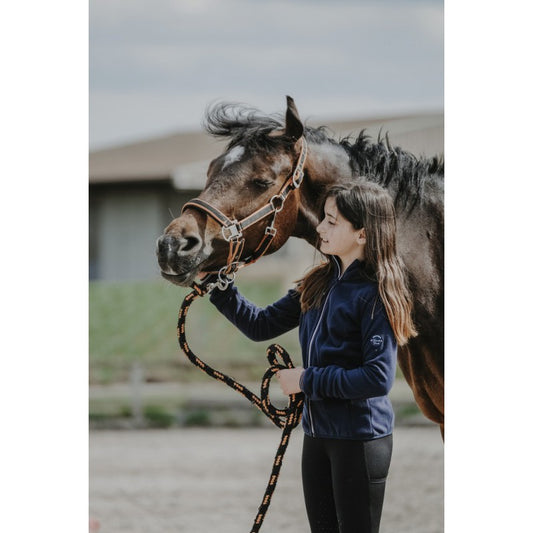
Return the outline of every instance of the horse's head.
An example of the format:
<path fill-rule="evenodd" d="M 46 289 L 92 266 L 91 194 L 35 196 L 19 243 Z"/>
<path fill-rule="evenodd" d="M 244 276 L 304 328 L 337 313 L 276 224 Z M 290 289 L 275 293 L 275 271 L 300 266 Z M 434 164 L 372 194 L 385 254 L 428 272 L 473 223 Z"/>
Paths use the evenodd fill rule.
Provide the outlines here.
<path fill-rule="evenodd" d="M 242 262 L 244 258 L 255 260 L 257 255 L 274 252 L 281 247 L 292 233 L 297 221 L 299 196 L 298 181 L 303 175 L 303 170 L 297 170 L 298 165 L 303 166 L 306 150 L 302 124 L 292 98 L 288 97 L 285 122 L 257 115 L 253 111 L 220 104 L 207 114 L 206 130 L 213 135 L 230 139 L 225 152 L 211 162 L 208 169 L 206 186 L 198 198 L 185 205 L 181 215 L 170 223 L 157 243 L 157 258 L 164 278 L 178 285 L 189 286 L 198 273 L 217 271 L 229 264 Z M 268 251 L 262 249 L 267 243 Z"/>

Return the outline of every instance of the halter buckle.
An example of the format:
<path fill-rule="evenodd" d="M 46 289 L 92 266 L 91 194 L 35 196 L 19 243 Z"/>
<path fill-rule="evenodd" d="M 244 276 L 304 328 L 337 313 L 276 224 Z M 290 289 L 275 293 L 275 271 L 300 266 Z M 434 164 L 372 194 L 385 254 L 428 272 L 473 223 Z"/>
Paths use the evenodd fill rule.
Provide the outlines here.
<path fill-rule="evenodd" d="M 234 220 L 231 225 L 227 226 L 222 226 L 221 231 L 223 238 L 228 242 L 237 240 L 242 237 L 242 230 L 241 226 L 238 221 Z"/>
<path fill-rule="evenodd" d="M 299 188 L 303 180 L 303 174 L 304 176 L 303 169 L 303 165 L 301 164 L 299 165 L 298 165 L 292 177 L 292 184 L 295 189 Z"/>
<path fill-rule="evenodd" d="M 304 137 L 302 137 L 302 146 L 300 155 L 294 172 L 292 178 L 292 184 L 295 189 L 299 188 L 303 180 L 304 174 L 303 168 L 307 155 L 307 143 Z"/>
<path fill-rule="evenodd" d="M 272 226 L 267 226 L 265 229 L 265 235 L 275 237 L 276 233 L 277 233 L 277 229 L 271 225 Z"/>

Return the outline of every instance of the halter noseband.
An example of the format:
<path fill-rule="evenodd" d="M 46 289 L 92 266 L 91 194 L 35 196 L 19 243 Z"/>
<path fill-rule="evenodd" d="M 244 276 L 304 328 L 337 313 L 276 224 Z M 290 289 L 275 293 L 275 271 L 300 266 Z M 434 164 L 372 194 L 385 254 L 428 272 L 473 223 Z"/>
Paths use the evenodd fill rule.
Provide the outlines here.
<path fill-rule="evenodd" d="M 229 250 L 226 265 L 218 271 L 218 286 L 224 289 L 234 277 L 236 272 L 242 267 L 255 262 L 267 252 L 277 231 L 274 226 L 276 214 L 282 210 L 286 199 L 292 191 L 299 188 L 304 176 L 304 166 L 307 155 L 307 144 L 305 138 L 301 136 L 302 145 L 299 157 L 293 172 L 285 181 L 280 191 L 271 197 L 267 204 L 252 213 L 239 221 L 228 217 L 218 209 L 200 198 L 194 198 L 183 205 L 182 212 L 187 208 L 194 208 L 206 214 L 218 223 L 221 227 L 221 234 L 224 240 L 229 243 Z M 272 214 L 272 220 L 265 230 L 264 236 L 252 254 L 241 260 L 244 244 L 243 232 L 247 229 Z"/>

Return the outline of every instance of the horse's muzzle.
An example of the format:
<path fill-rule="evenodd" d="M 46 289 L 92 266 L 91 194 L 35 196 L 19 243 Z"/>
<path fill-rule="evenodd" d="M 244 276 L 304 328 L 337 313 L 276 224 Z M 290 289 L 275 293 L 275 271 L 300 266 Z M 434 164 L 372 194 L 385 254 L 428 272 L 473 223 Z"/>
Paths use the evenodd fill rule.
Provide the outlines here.
<path fill-rule="evenodd" d="M 199 265 L 204 258 L 200 255 L 201 243 L 200 238 L 192 235 L 176 237 L 168 234 L 164 234 L 158 239 L 156 252 L 159 266 L 163 277 L 174 284 L 181 285 L 189 285 L 192 281 L 198 271 Z"/>

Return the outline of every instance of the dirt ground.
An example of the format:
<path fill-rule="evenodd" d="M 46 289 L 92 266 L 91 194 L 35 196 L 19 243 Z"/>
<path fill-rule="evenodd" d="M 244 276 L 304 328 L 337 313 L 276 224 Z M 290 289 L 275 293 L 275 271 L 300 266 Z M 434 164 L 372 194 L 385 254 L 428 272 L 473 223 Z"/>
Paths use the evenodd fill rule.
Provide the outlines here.
<path fill-rule="evenodd" d="M 275 427 L 250 429 L 186 429 L 90 432 L 90 517 L 93 523 L 91 530 L 100 533 L 206 533 L 244 533 L 250 530 L 268 480 L 281 432 Z M 382 519 L 381 533 L 439 533 L 443 531 L 443 446 L 438 429 L 431 425 L 413 427 L 397 427 L 394 434 L 394 449 Z M 299 461 L 303 434 L 299 426 L 292 435 L 272 502 L 260 533 L 301 533 L 309 531 L 303 503 Z"/>

